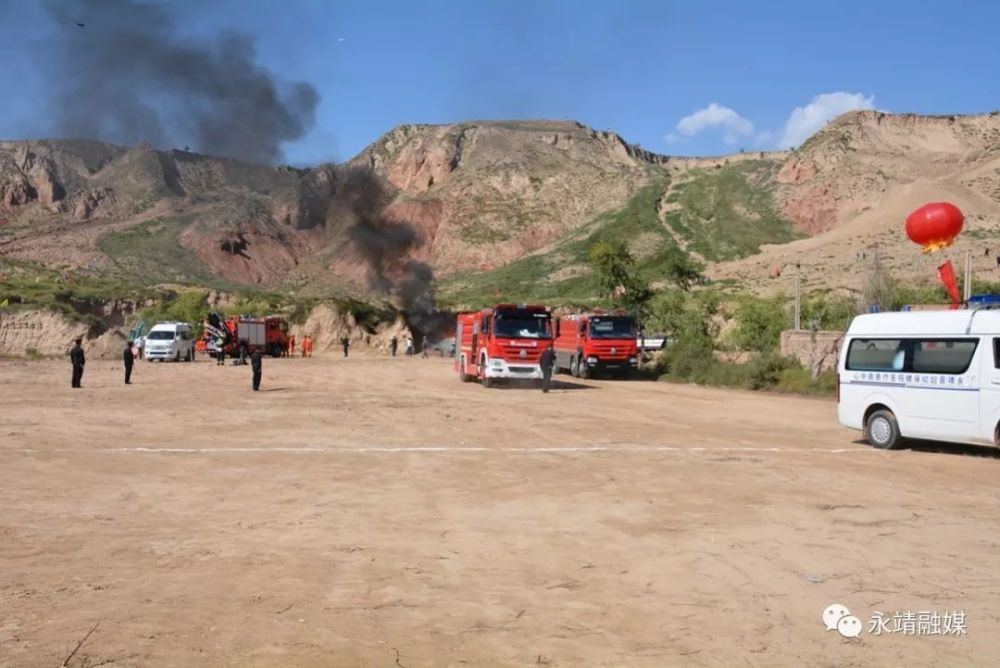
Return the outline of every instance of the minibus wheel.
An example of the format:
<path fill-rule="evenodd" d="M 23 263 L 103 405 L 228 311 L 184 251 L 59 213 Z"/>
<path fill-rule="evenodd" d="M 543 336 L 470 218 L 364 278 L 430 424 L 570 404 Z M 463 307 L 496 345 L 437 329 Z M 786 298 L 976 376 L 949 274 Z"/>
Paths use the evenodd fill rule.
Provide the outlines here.
<path fill-rule="evenodd" d="M 892 412 L 883 408 L 872 413 L 866 422 L 864 431 L 866 439 L 873 447 L 880 449 L 893 449 L 899 445 L 900 437 L 898 424 Z"/>

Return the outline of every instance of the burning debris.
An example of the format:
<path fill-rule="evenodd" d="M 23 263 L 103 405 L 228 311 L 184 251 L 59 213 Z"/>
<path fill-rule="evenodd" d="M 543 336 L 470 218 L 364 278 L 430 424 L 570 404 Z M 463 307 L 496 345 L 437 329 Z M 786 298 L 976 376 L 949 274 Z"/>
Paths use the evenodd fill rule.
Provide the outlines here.
<path fill-rule="evenodd" d="M 203 152 L 257 163 L 274 164 L 282 159 L 281 143 L 301 139 L 313 125 L 320 96 L 311 84 L 283 82 L 257 63 L 253 37 L 232 32 L 208 38 L 183 36 L 177 28 L 185 22 L 181 12 L 196 5 L 142 2 L 138 0 L 82 0 L 78 2 L 47 0 L 45 5 L 54 24 L 64 24 L 68 9 L 87 16 L 87 30 L 74 29 L 47 43 L 37 52 L 51 70 L 48 107 L 55 115 L 55 132 L 64 136 L 96 138 L 128 144 L 147 142 L 160 146 L 191 143 Z"/>

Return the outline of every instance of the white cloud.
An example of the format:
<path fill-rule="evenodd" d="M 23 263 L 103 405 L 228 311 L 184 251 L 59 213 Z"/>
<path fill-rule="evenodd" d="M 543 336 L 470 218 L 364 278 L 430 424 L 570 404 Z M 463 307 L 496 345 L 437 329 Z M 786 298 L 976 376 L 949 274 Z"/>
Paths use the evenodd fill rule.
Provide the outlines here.
<path fill-rule="evenodd" d="M 679 140 L 678 136 L 688 138 L 712 128 L 720 128 L 723 133 L 723 140 L 729 144 L 734 144 L 742 137 L 753 135 L 754 126 L 751 122 L 730 108 L 712 102 L 707 107 L 698 110 L 680 120 L 676 126 L 676 134 L 667 135 L 667 142 L 673 142 Z"/>
<path fill-rule="evenodd" d="M 846 112 L 862 109 L 874 109 L 874 96 L 839 91 L 817 95 L 806 105 L 793 109 L 783 126 L 776 130 L 763 130 L 755 132 L 754 124 L 731 108 L 713 103 L 681 119 L 675 127 L 675 131 L 666 135 L 665 139 L 668 144 L 679 144 L 709 129 L 720 129 L 726 144 L 735 144 L 744 139 L 751 139 L 755 147 L 762 148 L 776 148 L 785 149 L 800 145 L 834 118 Z"/>
<path fill-rule="evenodd" d="M 843 91 L 818 95 L 807 106 L 794 108 L 780 133 L 778 147 L 783 149 L 798 146 L 838 115 L 854 110 L 874 108 L 874 96 L 867 97 L 859 93 L 848 93 Z"/>
<path fill-rule="evenodd" d="M 764 130 L 756 134 L 754 138 L 754 142 L 757 147 L 771 144 L 774 138 L 774 133 L 768 130 Z"/>

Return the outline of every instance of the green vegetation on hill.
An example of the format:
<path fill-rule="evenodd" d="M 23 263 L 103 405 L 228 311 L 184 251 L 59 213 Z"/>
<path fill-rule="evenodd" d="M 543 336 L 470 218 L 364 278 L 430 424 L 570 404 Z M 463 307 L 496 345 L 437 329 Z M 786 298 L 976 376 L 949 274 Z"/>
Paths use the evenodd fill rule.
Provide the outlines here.
<path fill-rule="evenodd" d="M 189 222 L 183 219 L 155 219 L 124 230 L 110 233 L 100 239 L 98 247 L 113 260 L 118 271 L 139 283 L 153 284 L 171 282 L 215 286 L 220 283 L 206 266 L 179 243 L 178 236 Z"/>
<path fill-rule="evenodd" d="M 771 160 L 754 160 L 735 162 L 715 169 L 693 170 L 684 181 L 675 183 L 666 198 L 666 204 L 680 207 L 665 213 L 665 221 L 684 242 L 688 249 L 711 261 L 722 261 L 740 258 L 759 252 L 761 244 L 785 243 L 802 237 L 780 213 L 773 197 L 772 184 L 780 164 Z"/>
<path fill-rule="evenodd" d="M 657 201 L 666 184 L 666 176 L 661 176 L 654 184 L 640 190 L 623 209 L 601 215 L 548 247 L 505 266 L 487 272 L 466 272 L 450 277 L 441 286 L 440 295 L 447 303 L 472 307 L 486 304 L 498 300 L 526 302 L 533 301 L 595 303 L 600 299 L 600 287 L 588 264 L 588 251 L 596 241 L 624 242 L 631 248 L 636 241 L 642 239 L 642 248 L 632 250 L 637 259 L 639 269 L 646 278 L 658 278 L 655 256 L 676 245 L 657 217 Z"/>
<path fill-rule="evenodd" d="M 652 284 L 675 283 L 679 277 L 693 278 L 698 270 L 690 251 L 714 261 L 742 257 L 758 252 L 761 244 L 787 242 L 799 237 L 790 222 L 779 215 L 770 187 L 778 164 L 767 159 L 733 163 L 714 170 L 697 170 L 683 182 L 672 184 L 664 171 L 654 170 L 650 184 L 636 193 L 623 208 L 602 214 L 544 249 L 492 271 L 469 271 L 452 276 L 441 283 L 440 295 L 450 304 L 471 308 L 501 299 L 519 301 L 544 301 L 550 303 L 597 304 L 605 297 L 587 261 L 588 250 L 597 242 L 626 245 L 636 261 L 635 266 L 640 278 Z M 660 203 L 666 192 L 666 202 L 677 207 L 660 217 Z M 493 241 L 487 236 L 476 241 Z"/>
<path fill-rule="evenodd" d="M 99 319 L 93 313 L 92 305 L 122 299 L 147 299 L 155 297 L 157 291 L 136 285 L 115 276 L 90 274 L 74 271 L 63 271 L 46 267 L 36 263 L 0 257 L 0 303 L 7 302 L 7 309 L 14 310 L 21 308 L 43 308 L 61 313 L 71 320 L 94 324 Z"/>

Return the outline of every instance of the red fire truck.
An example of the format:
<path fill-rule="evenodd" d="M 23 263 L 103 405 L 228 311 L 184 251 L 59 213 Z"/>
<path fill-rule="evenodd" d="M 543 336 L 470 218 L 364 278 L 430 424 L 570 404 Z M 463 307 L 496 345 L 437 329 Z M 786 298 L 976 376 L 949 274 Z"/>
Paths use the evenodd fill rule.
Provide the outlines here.
<path fill-rule="evenodd" d="M 492 387 L 498 380 L 520 379 L 541 381 L 542 375 L 539 359 L 544 348 L 551 343 L 551 312 L 543 305 L 530 305 L 500 304 L 480 311 L 459 313 L 457 317 L 455 341 L 455 368 L 461 381 L 467 382 L 477 379 L 486 387 Z"/>
<path fill-rule="evenodd" d="M 288 347 L 288 323 L 280 316 L 267 316 L 259 319 L 247 316 L 232 317 L 224 320 L 216 313 L 212 313 L 204 324 L 203 337 L 203 350 L 214 356 L 218 353 L 217 341 L 220 337 L 223 341 L 222 349 L 228 357 L 238 356 L 242 347 L 248 355 L 258 350 L 273 357 L 280 357 Z"/>
<path fill-rule="evenodd" d="M 630 375 L 638 367 L 638 357 L 635 320 L 622 310 L 606 311 L 597 309 L 591 312 L 561 318 L 556 322 L 555 331 L 556 371 L 567 370 L 575 377 L 586 378 L 600 372 L 607 372 L 619 377 Z"/>

